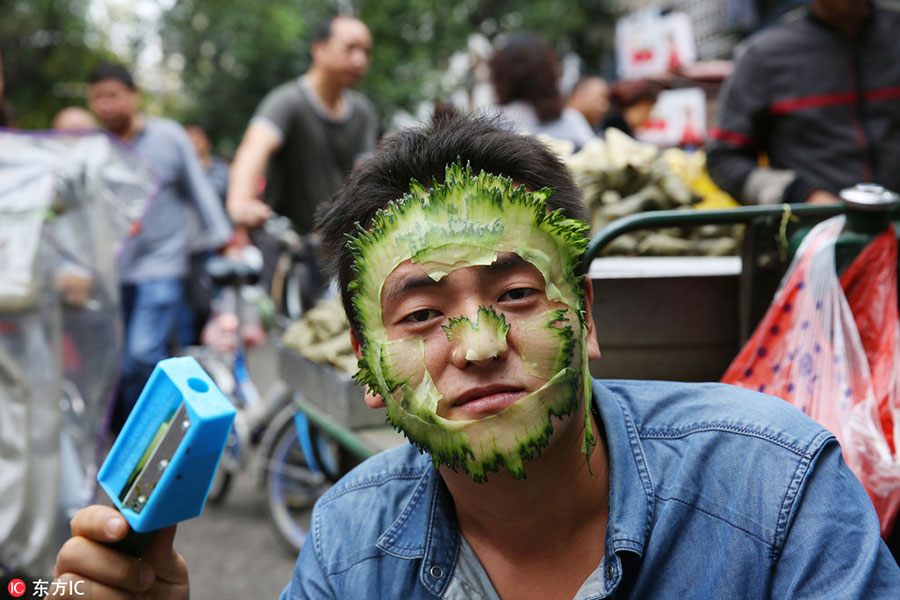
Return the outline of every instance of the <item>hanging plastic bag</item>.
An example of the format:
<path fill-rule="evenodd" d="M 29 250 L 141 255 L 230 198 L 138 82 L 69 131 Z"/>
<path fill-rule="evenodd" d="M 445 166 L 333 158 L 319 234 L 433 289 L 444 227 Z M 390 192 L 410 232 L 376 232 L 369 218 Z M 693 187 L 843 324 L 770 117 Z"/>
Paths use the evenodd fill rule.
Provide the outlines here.
<path fill-rule="evenodd" d="M 893 227 L 879 235 L 859 254 L 840 279 L 836 274 L 834 248 L 846 220 L 842 215 L 818 224 L 805 238 L 783 280 L 765 317 L 724 375 L 721 381 L 775 395 L 793 404 L 835 434 L 841 444 L 844 459 L 866 489 L 878 513 L 883 537 L 891 533 L 900 503 L 900 457 L 894 441 L 900 438 L 900 329 L 896 281 L 897 241 Z"/>

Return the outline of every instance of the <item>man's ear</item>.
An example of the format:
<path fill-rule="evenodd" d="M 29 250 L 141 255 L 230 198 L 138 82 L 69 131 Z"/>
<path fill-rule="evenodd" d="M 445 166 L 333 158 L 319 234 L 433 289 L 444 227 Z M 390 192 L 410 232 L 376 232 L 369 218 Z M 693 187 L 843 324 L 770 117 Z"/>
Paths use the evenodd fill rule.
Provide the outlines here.
<path fill-rule="evenodd" d="M 316 63 L 321 52 L 322 47 L 325 41 L 321 40 L 317 40 L 312 43 L 310 47 L 310 56 L 313 63 Z"/>
<path fill-rule="evenodd" d="M 371 408 L 379 409 L 383 408 L 385 404 L 381 396 L 373 393 L 367 386 L 364 398 L 367 405 Z M 362 348 L 356 333 L 351 329 L 350 333 L 351 339 L 351 345 L 355 356 L 359 360 L 362 356 Z"/>
<path fill-rule="evenodd" d="M 592 281 L 589 277 L 585 276 L 582 283 L 585 290 L 585 322 L 588 328 L 587 337 L 587 350 L 589 360 L 594 360 L 600 358 L 600 351 L 596 333 L 594 320 L 592 315 L 593 297 L 593 290 Z"/>

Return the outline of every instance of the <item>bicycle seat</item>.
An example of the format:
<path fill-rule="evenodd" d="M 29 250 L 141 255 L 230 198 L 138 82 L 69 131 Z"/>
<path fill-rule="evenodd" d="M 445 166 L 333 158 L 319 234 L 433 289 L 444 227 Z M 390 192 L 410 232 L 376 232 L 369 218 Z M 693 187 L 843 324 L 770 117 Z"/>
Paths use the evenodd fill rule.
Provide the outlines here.
<path fill-rule="evenodd" d="M 205 263 L 205 270 L 212 280 L 218 286 L 226 286 L 235 285 L 254 284 L 259 281 L 260 273 L 260 269 L 242 262 L 220 256 L 213 256 Z"/>

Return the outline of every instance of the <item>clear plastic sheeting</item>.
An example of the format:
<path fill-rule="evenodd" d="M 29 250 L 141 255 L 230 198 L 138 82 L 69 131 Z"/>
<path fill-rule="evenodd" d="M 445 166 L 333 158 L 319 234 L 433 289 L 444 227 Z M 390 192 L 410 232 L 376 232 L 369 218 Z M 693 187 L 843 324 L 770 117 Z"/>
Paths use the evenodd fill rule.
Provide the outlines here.
<path fill-rule="evenodd" d="M 68 535 L 68 518 L 94 497 L 96 471 L 105 431 L 105 415 L 116 383 L 122 343 L 115 256 L 154 194 L 155 185 L 151 169 L 117 140 L 101 132 L 72 135 L 0 131 L 0 563 L 6 569 L 43 577 L 50 576 L 57 551 Z"/>

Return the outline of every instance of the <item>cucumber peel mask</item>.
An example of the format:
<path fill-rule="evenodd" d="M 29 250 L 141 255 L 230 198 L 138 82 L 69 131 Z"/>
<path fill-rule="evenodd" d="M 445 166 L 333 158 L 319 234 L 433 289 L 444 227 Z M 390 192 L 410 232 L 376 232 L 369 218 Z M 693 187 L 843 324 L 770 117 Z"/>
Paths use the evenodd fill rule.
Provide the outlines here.
<path fill-rule="evenodd" d="M 467 472 L 475 481 L 485 481 L 488 472 L 505 467 L 515 478 L 525 477 L 524 462 L 548 444 L 552 430 L 551 417 L 571 415 L 582 401 L 585 408 L 585 455 L 595 443 L 590 425 L 590 377 L 587 366 L 587 333 L 582 278 L 575 274 L 586 245 L 587 223 L 565 217 L 561 210 L 547 212 L 546 202 L 551 190 L 528 191 L 506 178 L 484 173 L 473 175 L 470 168 L 457 163 L 447 166 L 445 181 L 428 189 L 413 181 L 410 192 L 378 212 L 367 230 L 357 224 L 357 232 L 347 243 L 354 257 L 354 278 L 349 287 L 363 351 L 356 380 L 384 398 L 389 421 L 420 449 L 429 452 L 436 467 L 441 464 Z M 390 340 L 383 318 L 382 294 L 385 281 L 400 264 L 409 261 L 420 266 L 434 282 L 462 268 L 492 265 L 501 253 L 515 254 L 542 274 L 545 296 L 555 307 L 512 321 L 493 305 L 480 307 L 475 315 L 450 315 L 442 330 L 470 362 L 489 360 L 505 355 L 510 327 L 517 327 L 518 351 L 527 374 L 539 378 L 544 384 L 497 413 L 480 419 L 454 420 L 438 415 L 443 398 L 426 367 L 425 344 L 418 334 Z"/>

